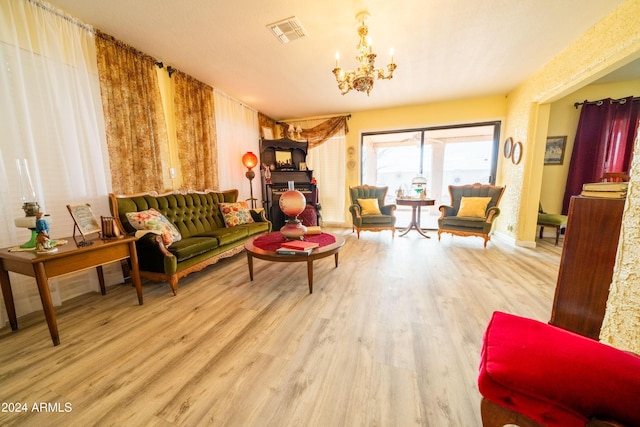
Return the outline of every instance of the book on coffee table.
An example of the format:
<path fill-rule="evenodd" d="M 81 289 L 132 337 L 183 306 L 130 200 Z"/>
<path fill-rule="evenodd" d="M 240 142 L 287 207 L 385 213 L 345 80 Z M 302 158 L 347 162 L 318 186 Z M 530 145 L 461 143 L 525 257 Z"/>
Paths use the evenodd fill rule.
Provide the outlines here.
<path fill-rule="evenodd" d="M 300 240 L 291 240 L 293 241 L 288 241 L 281 244 L 281 248 L 284 248 L 298 250 L 305 250 L 312 249 L 320 246 L 319 245 L 319 244 L 315 242 L 304 241 Z"/>
<path fill-rule="evenodd" d="M 276 248 L 276 253 L 282 255 L 310 255 L 313 250 L 312 248 L 306 249 L 293 249 L 282 247 L 277 249 Z"/>

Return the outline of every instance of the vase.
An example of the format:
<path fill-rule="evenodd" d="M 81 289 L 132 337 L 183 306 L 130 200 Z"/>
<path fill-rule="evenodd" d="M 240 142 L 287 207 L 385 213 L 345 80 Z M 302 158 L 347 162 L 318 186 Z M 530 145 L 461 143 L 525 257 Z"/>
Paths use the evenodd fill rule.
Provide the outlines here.
<path fill-rule="evenodd" d="M 281 227 L 280 232 L 287 240 L 302 240 L 307 230 L 305 226 L 296 218 L 289 218 L 283 227 Z"/>

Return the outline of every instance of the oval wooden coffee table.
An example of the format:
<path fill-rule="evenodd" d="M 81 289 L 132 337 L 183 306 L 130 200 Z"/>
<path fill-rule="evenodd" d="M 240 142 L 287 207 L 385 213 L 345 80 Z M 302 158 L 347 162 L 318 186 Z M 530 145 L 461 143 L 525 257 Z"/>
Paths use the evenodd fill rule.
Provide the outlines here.
<path fill-rule="evenodd" d="M 278 262 L 307 262 L 308 283 L 310 293 L 313 293 L 313 261 L 319 259 L 333 255 L 335 259 L 335 267 L 338 268 L 338 253 L 346 241 L 342 236 L 336 235 L 330 235 L 335 238 L 335 242 L 316 248 L 309 254 L 296 255 L 280 254 L 273 250 L 262 249 L 254 245 L 254 241 L 263 236 L 258 236 L 247 241 L 244 246 L 246 250 L 250 280 L 253 281 L 253 257 L 267 261 Z M 280 232 L 275 232 L 265 236 L 272 236 Z"/>

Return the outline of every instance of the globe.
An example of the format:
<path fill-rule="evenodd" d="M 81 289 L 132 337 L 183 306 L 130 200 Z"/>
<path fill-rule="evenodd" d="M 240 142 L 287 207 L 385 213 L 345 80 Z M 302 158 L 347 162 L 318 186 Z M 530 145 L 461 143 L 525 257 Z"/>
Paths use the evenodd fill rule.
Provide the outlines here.
<path fill-rule="evenodd" d="M 288 190 L 281 195 L 279 202 L 279 206 L 283 213 L 290 217 L 295 217 L 303 212 L 306 206 L 306 199 L 304 195 L 299 191 L 295 190 Z"/>

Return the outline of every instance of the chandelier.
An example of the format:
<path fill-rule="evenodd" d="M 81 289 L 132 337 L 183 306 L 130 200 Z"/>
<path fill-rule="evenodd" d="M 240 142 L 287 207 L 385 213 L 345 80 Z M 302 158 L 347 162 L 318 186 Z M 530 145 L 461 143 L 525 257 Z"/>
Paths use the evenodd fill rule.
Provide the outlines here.
<path fill-rule="evenodd" d="M 393 61 L 393 50 L 391 50 L 391 60 L 387 67 L 387 73 L 381 68 L 375 68 L 375 59 L 377 55 L 372 52 L 371 43 L 367 40 L 368 28 L 366 21 L 369 17 L 369 12 L 361 12 L 355 17 L 360 24 L 357 31 L 360 39 L 357 46 L 358 50 L 358 54 L 356 57 L 360 65 L 356 71 L 345 71 L 340 68 L 339 63 L 339 53 L 336 54 L 336 67 L 332 70 L 335 76 L 342 95 L 346 94 L 352 89 L 369 94 L 372 89 L 376 79 L 391 79 L 397 66 Z"/>

